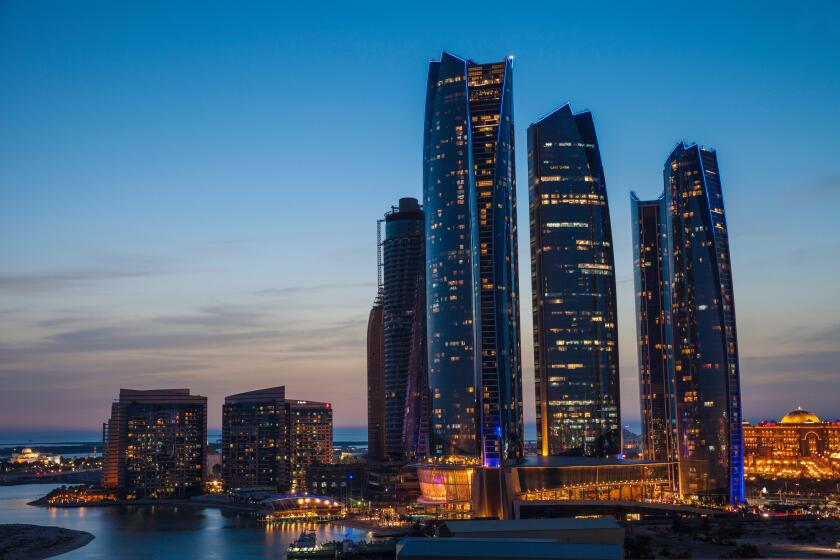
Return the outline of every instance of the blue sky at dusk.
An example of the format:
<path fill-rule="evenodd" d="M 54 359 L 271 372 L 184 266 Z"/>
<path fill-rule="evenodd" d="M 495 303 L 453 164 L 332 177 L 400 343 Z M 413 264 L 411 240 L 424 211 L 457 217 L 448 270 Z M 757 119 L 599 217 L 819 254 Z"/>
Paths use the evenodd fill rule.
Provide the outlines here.
<path fill-rule="evenodd" d="M 210 426 L 219 425 L 223 395 L 284 383 L 291 397 L 332 401 L 338 426 L 365 423 L 365 330 L 376 281 L 376 219 L 402 196 L 420 196 L 422 131 L 427 63 L 444 49 L 484 63 L 515 55 L 514 77 L 526 420 L 534 420 L 525 134 L 527 125 L 565 102 L 594 113 L 608 186 L 617 267 L 623 422 L 636 424 L 639 415 L 633 294 L 629 191 L 648 199 L 662 192 L 662 164 L 677 140 L 695 141 L 718 150 L 730 233 L 746 418 L 778 417 L 798 404 L 820 415 L 840 417 L 840 134 L 840 2 L 571 3 L 559 4 L 423 2 L 416 5 L 246 2 L 54 2 L 0 0 L 0 385 L 0 428 L 95 428 L 105 419 L 119 388 L 187 387 L 210 398 Z"/>

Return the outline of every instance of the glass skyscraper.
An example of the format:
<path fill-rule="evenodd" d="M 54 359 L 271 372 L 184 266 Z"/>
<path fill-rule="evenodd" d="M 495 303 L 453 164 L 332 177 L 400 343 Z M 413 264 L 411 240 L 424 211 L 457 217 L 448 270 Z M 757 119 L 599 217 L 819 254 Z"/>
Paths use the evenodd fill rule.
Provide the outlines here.
<path fill-rule="evenodd" d="M 517 267 L 515 178 L 511 59 L 482 65 L 444 52 L 439 61 L 430 61 L 426 96 L 423 185 L 426 243 L 426 289 L 429 383 L 431 393 L 432 427 L 431 453 L 439 459 L 453 459 L 496 467 L 523 456 L 523 437 Z"/>
<path fill-rule="evenodd" d="M 398 205 L 385 215 L 385 238 L 382 245 L 383 279 L 382 287 L 384 347 L 385 419 L 385 435 L 386 453 L 390 458 L 399 459 L 410 453 L 405 449 L 404 435 L 409 378 L 409 369 L 413 347 L 421 343 L 412 337 L 419 314 L 424 314 L 426 310 L 417 308 L 418 292 L 424 289 L 424 224 L 423 211 L 415 198 L 401 198 Z"/>
<path fill-rule="evenodd" d="M 426 339 L 427 335 L 425 296 L 425 281 L 423 281 L 423 289 L 418 290 L 415 306 L 416 312 L 414 321 L 412 325 L 406 389 L 405 412 L 403 424 L 403 451 L 407 459 L 424 458 L 429 455 L 430 405 L 428 378 L 428 360 Z"/>
<path fill-rule="evenodd" d="M 655 200 L 640 201 L 635 193 L 631 193 L 637 329 L 642 437 L 644 445 L 644 457 L 649 460 L 676 460 L 676 417 L 673 372 L 671 368 L 672 348 L 670 321 L 670 289 L 667 260 L 667 233 L 663 226 L 666 213 L 664 195 Z"/>
<path fill-rule="evenodd" d="M 528 128 L 529 194 L 531 225 L 532 287 L 534 332 L 538 447 L 541 455 L 564 455 L 601 457 L 616 456 L 621 452 L 619 376 L 615 273 L 610 219 L 605 180 L 591 112 L 574 113 L 566 104 Z"/>
<path fill-rule="evenodd" d="M 287 422 L 289 437 L 289 462 L 288 469 L 291 484 L 290 493 L 301 493 L 307 491 L 306 476 L 308 467 L 313 463 L 328 464 L 333 463 L 333 417 L 331 403 L 286 399 Z"/>
<path fill-rule="evenodd" d="M 279 386 L 227 396 L 223 406 L 222 435 L 222 472 L 225 489 L 270 488 L 285 492 L 299 493 L 307 490 L 306 480 L 307 471 L 312 463 L 331 464 L 333 459 L 332 408 L 330 403 L 290 399 L 285 399 L 285 387 Z"/>
<path fill-rule="evenodd" d="M 288 470 L 289 436 L 287 405 L 285 399 L 285 387 L 279 386 L 225 397 L 223 408 L 222 423 L 221 470 L 225 489 L 266 488 L 287 491 L 290 483 Z"/>
<path fill-rule="evenodd" d="M 743 459 L 740 384 L 734 302 L 727 228 L 716 152 L 694 145 L 679 143 L 666 162 L 664 169 L 666 217 L 671 285 L 673 344 L 681 489 L 683 494 L 716 499 L 722 497 L 734 503 L 743 502 Z"/>
<path fill-rule="evenodd" d="M 117 489 L 121 497 L 128 499 L 157 498 L 181 498 L 202 494 L 204 490 L 205 455 L 207 444 L 207 397 L 190 394 L 189 389 L 143 390 L 120 389 L 119 399 L 112 404 L 111 417 L 103 427 L 103 466 L 101 483 L 103 487 Z"/>
<path fill-rule="evenodd" d="M 645 300 L 637 303 L 639 314 L 640 369 L 644 388 L 646 374 L 659 376 L 659 362 L 666 362 L 673 385 L 681 495 L 717 502 L 740 503 L 744 500 L 742 422 L 736 326 L 729 246 L 721 184 L 716 153 L 700 146 L 679 143 L 664 165 L 664 192 L 658 211 L 650 210 L 658 201 L 634 203 L 638 256 L 657 231 L 662 232 L 665 258 L 639 259 L 636 269 L 637 296 Z M 667 308 L 666 331 L 661 334 L 667 352 L 657 352 L 652 339 L 650 313 L 657 314 L 655 299 L 656 283 L 652 278 L 657 274 L 666 279 L 660 287 L 668 293 L 659 295 Z M 669 414 L 668 406 L 641 410 L 644 415 Z M 645 418 L 643 424 L 670 424 L 668 418 Z M 648 269 L 657 266 L 661 269 L 655 273 Z"/>
<path fill-rule="evenodd" d="M 381 461 L 385 459 L 385 386 L 384 353 L 383 309 L 381 292 L 376 298 L 369 315 L 367 334 L 367 365 L 368 457 L 368 461 Z"/>

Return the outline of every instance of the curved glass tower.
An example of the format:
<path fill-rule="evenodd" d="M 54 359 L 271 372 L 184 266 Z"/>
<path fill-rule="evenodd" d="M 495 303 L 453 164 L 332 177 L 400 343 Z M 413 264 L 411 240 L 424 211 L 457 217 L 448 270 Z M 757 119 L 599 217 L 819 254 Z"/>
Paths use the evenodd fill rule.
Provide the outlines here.
<path fill-rule="evenodd" d="M 670 287 L 668 275 L 667 234 L 665 227 L 666 209 L 664 195 L 654 200 L 640 201 L 635 193 L 631 193 L 631 207 L 633 230 L 634 270 L 638 351 L 642 437 L 644 442 L 644 455 L 647 460 L 676 461 L 676 421 L 670 321 Z"/>
<path fill-rule="evenodd" d="M 416 313 L 411 332 L 410 352 L 408 364 L 408 377 L 406 387 L 406 397 L 404 410 L 403 433 L 403 451 L 406 458 L 423 458 L 429 455 L 429 397 L 426 334 L 425 289 L 418 290 L 415 306 Z"/>
<path fill-rule="evenodd" d="M 377 296 L 369 315 L 367 335 L 367 360 L 368 448 L 368 460 L 373 461 L 381 461 L 385 459 L 385 387 L 384 354 L 383 311 L 381 292 Z"/>
<path fill-rule="evenodd" d="M 730 256 L 724 206 L 716 152 L 695 145 L 680 143 L 666 161 L 664 168 L 666 227 L 668 243 L 674 373 L 675 383 L 681 494 L 716 501 L 742 502 L 744 497 L 741 401 L 740 395 L 738 353 Z"/>
<path fill-rule="evenodd" d="M 453 458 L 494 467 L 523 456 L 523 434 L 519 335 L 513 118 L 511 59 L 482 65 L 444 52 L 439 61 L 430 62 L 425 114 L 423 195 L 425 208 L 428 357 L 432 420 L 431 454 L 439 458 Z"/>
<path fill-rule="evenodd" d="M 533 306 L 538 447 L 541 455 L 616 456 L 621 453 L 619 374 L 615 275 L 610 219 L 605 180 L 592 115 L 587 111 L 574 114 L 568 104 L 528 127 L 528 137 Z"/>
<path fill-rule="evenodd" d="M 404 440 L 404 427 L 407 387 L 409 380 L 409 364 L 412 351 L 412 332 L 419 315 L 425 311 L 416 307 L 418 290 L 424 290 L 424 224 L 423 211 L 415 198 L 401 198 L 398 205 L 385 215 L 385 237 L 382 248 L 383 274 L 383 319 L 385 407 L 385 442 L 387 456 L 398 460 L 405 455 Z"/>

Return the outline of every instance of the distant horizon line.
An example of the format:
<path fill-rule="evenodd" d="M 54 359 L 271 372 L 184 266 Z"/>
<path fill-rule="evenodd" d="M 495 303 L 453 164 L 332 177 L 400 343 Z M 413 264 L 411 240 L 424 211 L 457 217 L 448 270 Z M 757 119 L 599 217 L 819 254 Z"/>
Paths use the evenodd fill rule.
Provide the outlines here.
<path fill-rule="evenodd" d="M 66 426 L 0 426 L 0 440 L 6 433 L 12 433 L 25 434 L 50 433 L 54 434 L 61 433 L 86 433 L 101 432 L 101 426 L 82 426 L 70 427 Z M 333 425 L 334 430 L 367 430 L 367 425 Z M 623 427 L 639 427 L 641 423 L 639 419 L 622 423 Z M 214 432 L 221 431 L 222 425 L 217 426 L 208 426 L 208 432 Z M 524 422 L 526 427 L 536 428 L 536 422 Z"/>
<path fill-rule="evenodd" d="M 9 433 L 27 434 L 50 433 L 54 434 L 61 433 L 86 433 L 101 432 L 101 426 L 77 426 L 69 427 L 65 425 L 59 426 L 4 426 L 0 425 L 0 440 L 5 435 Z M 768 416 L 753 416 L 743 419 L 748 422 L 753 422 L 778 420 L 790 411 L 786 411 L 776 417 Z M 367 430 L 367 425 L 357 425 L 350 424 L 346 425 L 334 425 L 334 430 Z M 628 422 L 622 422 L 622 427 L 636 428 L 641 429 L 641 419 L 634 419 Z M 840 421 L 840 416 L 823 416 L 822 421 Z M 208 426 L 208 432 L 214 432 L 221 431 L 222 427 L 220 426 Z M 536 428 L 536 422 L 525 422 L 525 426 Z"/>

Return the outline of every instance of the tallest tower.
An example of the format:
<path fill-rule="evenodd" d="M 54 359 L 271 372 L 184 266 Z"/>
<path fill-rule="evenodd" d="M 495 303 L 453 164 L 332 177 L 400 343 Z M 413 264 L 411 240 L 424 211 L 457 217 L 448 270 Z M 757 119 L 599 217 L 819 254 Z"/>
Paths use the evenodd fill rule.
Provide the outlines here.
<path fill-rule="evenodd" d="M 512 104 L 512 60 L 481 65 L 444 52 L 439 61 L 429 63 L 425 121 L 423 191 L 425 212 L 429 379 L 432 402 L 432 454 L 439 458 L 452 458 L 495 467 L 523 456 L 523 437 L 517 267 L 514 135 Z"/>

